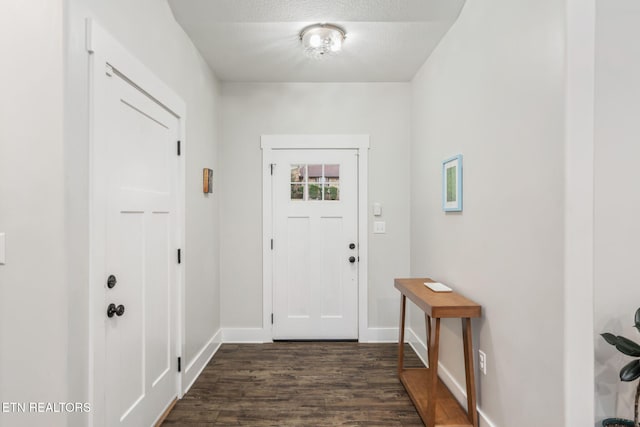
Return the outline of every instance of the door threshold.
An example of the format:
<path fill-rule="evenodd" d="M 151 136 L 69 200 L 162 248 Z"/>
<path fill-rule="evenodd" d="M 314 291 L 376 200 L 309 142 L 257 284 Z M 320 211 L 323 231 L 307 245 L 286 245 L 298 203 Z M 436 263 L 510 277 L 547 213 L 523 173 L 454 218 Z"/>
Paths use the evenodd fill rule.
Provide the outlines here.
<path fill-rule="evenodd" d="M 358 341 L 357 337 L 353 339 L 305 339 L 283 340 L 273 340 L 273 342 L 358 342 Z"/>

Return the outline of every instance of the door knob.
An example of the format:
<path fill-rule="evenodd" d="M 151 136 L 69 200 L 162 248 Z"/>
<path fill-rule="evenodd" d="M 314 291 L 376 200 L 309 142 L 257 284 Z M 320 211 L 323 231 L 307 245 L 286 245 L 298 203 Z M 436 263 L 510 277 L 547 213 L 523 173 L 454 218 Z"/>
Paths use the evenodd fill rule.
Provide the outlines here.
<path fill-rule="evenodd" d="M 113 275 L 109 275 L 107 282 L 107 285 L 109 289 L 114 288 L 117 282 L 117 278 Z"/>
<path fill-rule="evenodd" d="M 350 256 L 349 258 L 349 262 L 352 263 L 353 263 L 357 260 L 356 259 L 354 256 Z"/>
<path fill-rule="evenodd" d="M 121 316 L 124 314 L 125 310 L 125 309 L 124 305 L 118 305 L 116 309 L 116 315 L 120 317 Z"/>
<path fill-rule="evenodd" d="M 123 315 L 125 311 L 125 307 L 122 305 L 118 305 L 116 308 L 116 305 L 112 303 L 108 306 L 107 312 L 107 316 L 110 318 L 114 316 L 114 314 L 120 317 L 121 316 Z"/>
<path fill-rule="evenodd" d="M 355 243 L 350 243 L 349 245 L 349 249 L 353 249 L 351 250 L 355 249 L 356 246 Z"/>

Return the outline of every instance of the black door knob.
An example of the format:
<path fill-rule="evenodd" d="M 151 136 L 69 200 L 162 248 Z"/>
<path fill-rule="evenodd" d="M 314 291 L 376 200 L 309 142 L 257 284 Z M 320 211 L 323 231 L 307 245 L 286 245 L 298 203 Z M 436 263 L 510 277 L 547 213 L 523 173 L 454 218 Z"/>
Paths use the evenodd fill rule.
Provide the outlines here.
<path fill-rule="evenodd" d="M 107 315 L 109 318 L 113 317 L 117 310 L 116 305 L 112 303 L 110 304 L 109 305 L 107 311 Z"/>
<path fill-rule="evenodd" d="M 114 314 L 118 316 L 122 316 L 123 315 L 125 311 L 125 307 L 122 305 L 118 305 L 116 308 L 116 305 L 112 303 L 108 306 L 107 312 L 107 316 L 110 318 L 114 316 Z"/>
<path fill-rule="evenodd" d="M 117 282 L 117 278 L 113 275 L 109 275 L 107 282 L 107 285 L 109 289 L 114 288 Z"/>
<path fill-rule="evenodd" d="M 353 249 L 351 250 L 355 249 L 356 246 L 355 243 L 350 243 L 349 245 L 349 249 Z"/>
<path fill-rule="evenodd" d="M 350 256 L 349 258 L 349 262 L 352 263 L 353 263 L 357 260 L 356 259 L 354 256 Z"/>
<path fill-rule="evenodd" d="M 118 305 L 116 309 L 116 314 L 117 316 L 121 316 L 123 315 L 125 311 L 125 307 L 122 305 Z"/>

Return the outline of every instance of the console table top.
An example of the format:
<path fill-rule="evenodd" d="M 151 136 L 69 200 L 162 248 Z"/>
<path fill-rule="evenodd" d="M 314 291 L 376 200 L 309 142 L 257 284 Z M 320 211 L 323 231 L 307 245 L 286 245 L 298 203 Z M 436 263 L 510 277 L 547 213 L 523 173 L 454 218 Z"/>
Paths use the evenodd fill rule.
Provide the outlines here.
<path fill-rule="evenodd" d="M 393 285 L 404 295 L 431 317 L 436 318 L 475 318 L 481 316 L 481 306 L 454 291 L 450 292 L 437 292 L 433 291 L 423 284 L 426 282 L 435 282 L 429 278 L 396 278 Z"/>

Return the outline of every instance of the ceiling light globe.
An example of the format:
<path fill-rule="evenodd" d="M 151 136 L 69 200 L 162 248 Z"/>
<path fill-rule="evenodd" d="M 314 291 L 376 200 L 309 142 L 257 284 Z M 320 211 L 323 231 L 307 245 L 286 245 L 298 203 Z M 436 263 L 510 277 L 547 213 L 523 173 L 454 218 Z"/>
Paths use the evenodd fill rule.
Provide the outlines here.
<path fill-rule="evenodd" d="M 306 55 L 312 58 L 320 58 L 328 55 L 326 54 L 335 54 L 340 51 L 346 34 L 343 29 L 332 24 L 314 24 L 303 29 L 300 34 L 300 39 Z"/>
<path fill-rule="evenodd" d="M 310 46 L 315 48 L 320 46 L 322 43 L 322 39 L 318 34 L 314 34 L 310 36 L 309 40 L 309 44 Z"/>

